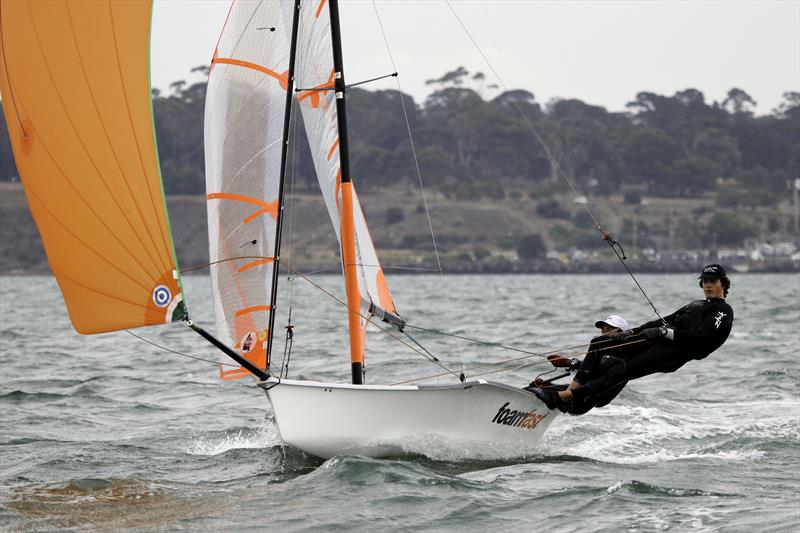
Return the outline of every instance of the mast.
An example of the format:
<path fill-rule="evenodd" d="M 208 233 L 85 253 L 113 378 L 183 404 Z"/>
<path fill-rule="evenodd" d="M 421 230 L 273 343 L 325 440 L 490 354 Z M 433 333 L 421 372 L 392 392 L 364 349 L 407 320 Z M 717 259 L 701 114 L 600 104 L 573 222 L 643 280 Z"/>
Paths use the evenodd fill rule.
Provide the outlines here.
<path fill-rule="evenodd" d="M 354 219 L 353 208 L 353 193 L 349 165 L 349 149 L 346 119 L 345 86 L 339 17 L 338 0 L 329 0 L 334 69 L 334 85 L 338 126 L 342 207 L 341 234 L 342 257 L 348 308 L 352 380 L 352 384 L 363 384 L 364 346 L 359 313 L 361 298 L 357 280 Z"/>
<path fill-rule="evenodd" d="M 274 326 L 276 311 L 277 289 L 280 267 L 280 253 L 284 204 L 284 189 L 287 159 L 291 113 L 293 98 L 294 73 L 298 31 L 300 0 L 295 0 L 294 5 L 288 74 L 283 134 L 282 141 L 278 201 L 278 208 L 276 220 L 276 231 L 272 277 L 272 282 L 269 309 L 268 334 L 266 358 L 267 371 L 269 369 L 274 333 Z"/>

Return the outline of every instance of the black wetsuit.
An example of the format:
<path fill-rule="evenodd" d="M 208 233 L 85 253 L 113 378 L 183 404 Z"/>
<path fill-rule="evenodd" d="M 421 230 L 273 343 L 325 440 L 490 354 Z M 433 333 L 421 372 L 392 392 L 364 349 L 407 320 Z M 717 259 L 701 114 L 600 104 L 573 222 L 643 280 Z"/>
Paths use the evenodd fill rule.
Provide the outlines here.
<path fill-rule="evenodd" d="M 629 380 L 660 372 L 664 373 L 673 372 L 691 360 L 705 358 L 723 344 L 731 331 L 733 316 L 732 308 L 721 298 L 694 301 L 663 319 L 675 334 L 672 340 L 662 337 L 644 343 L 628 344 L 629 348 L 616 350 L 613 356 L 604 354 L 598 367 L 602 373 L 590 379 L 572 391 L 574 409 L 569 410 L 574 414 L 581 414 L 596 406 L 605 405 L 618 394 Z M 654 320 L 632 330 L 635 335 L 648 328 L 663 326 L 661 320 Z M 632 341 L 637 339 L 632 335 L 625 340 Z"/>

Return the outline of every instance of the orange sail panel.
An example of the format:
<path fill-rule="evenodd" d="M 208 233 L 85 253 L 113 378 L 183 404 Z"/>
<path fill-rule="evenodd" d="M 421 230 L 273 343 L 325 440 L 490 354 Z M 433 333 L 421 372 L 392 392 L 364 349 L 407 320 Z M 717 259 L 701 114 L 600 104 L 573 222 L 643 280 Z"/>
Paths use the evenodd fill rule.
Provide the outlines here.
<path fill-rule="evenodd" d="M 50 265 L 60 287 L 74 327 L 79 333 L 96 333 L 168 322 L 185 315 L 173 244 L 169 227 L 156 150 L 149 79 L 149 61 L 151 2 L 46 2 L 22 0 L 0 3 L 2 100 L 13 151 L 31 212 L 38 227 Z"/>
<path fill-rule="evenodd" d="M 216 336 L 260 368 L 267 369 L 266 352 L 269 339 L 270 300 L 272 289 L 273 269 L 277 267 L 274 256 L 279 204 L 279 180 L 287 90 L 293 2 L 235 2 L 232 6 L 215 51 L 206 98 L 204 135 L 205 141 L 207 204 L 211 275 L 216 317 Z M 230 367 L 226 356 L 221 355 L 220 375 L 224 379 L 234 379 L 251 375 L 246 369 Z"/>

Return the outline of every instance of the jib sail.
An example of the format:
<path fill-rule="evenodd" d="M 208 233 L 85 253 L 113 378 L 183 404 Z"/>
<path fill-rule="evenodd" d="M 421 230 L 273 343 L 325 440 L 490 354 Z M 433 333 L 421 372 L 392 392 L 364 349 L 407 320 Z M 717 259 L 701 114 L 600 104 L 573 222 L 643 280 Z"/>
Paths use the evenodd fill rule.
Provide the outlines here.
<path fill-rule="evenodd" d="M 280 170 L 287 94 L 292 18 L 291 2 L 236 2 L 232 5 L 213 58 L 209 77 L 205 113 L 205 140 L 206 178 L 211 279 L 215 305 L 217 336 L 257 366 L 265 370 L 269 335 L 270 297 L 272 290 L 276 234 L 279 211 Z M 220 365 L 222 379 L 233 379 L 249 375 L 247 370 Z"/>

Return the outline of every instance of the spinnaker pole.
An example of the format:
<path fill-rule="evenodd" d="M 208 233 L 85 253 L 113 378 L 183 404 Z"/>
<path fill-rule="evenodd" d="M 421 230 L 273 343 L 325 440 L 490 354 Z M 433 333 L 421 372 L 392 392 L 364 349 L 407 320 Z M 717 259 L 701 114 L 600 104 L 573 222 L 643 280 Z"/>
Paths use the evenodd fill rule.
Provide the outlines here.
<path fill-rule="evenodd" d="M 295 0 L 292 22 L 292 27 L 286 96 L 285 112 L 281 152 L 281 161 L 279 183 L 278 206 L 276 221 L 276 230 L 271 291 L 269 308 L 268 335 L 266 357 L 267 370 L 271 359 L 271 352 L 273 344 L 274 326 L 276 311 L 277 289 L 280 267 L 280 254 L 284 205 L 285 177 L 286 173 L 290 123 L 293 99 L 294 73 L 299 21 L 300 0 Z"/>
<path fill-rule="evenodd" d="M 360 317 L 361 298 L 357 278 L 353 192 L 349 166 L 349 149 L 346 119 L 345 86 L 339 17 L 338 0 L 329 0 L 334 69 L 334 84 L 339 142 L 341 197 L 342 206 L 341 235 L 342 257 L 348 308 L 352 380 L 352 384 L 363 384 L 364 356 L 364 341 Z"/>
<path fill-rule="evenodd" d="M 205 339 L 211 344 L 227 355 L 241 366 L 257 377 L 262 381 L 266 381 L 270 377 L 269 373 L 259 368 L 232 349 L 227 346 L 222 342 L 217 339 L 207 331 L 190 320 L 187 320 L 185 324 Z"/>

